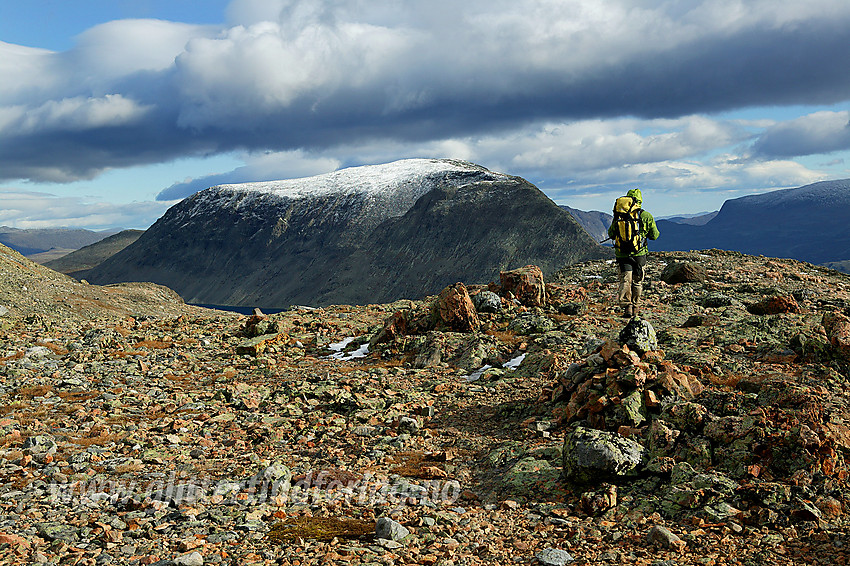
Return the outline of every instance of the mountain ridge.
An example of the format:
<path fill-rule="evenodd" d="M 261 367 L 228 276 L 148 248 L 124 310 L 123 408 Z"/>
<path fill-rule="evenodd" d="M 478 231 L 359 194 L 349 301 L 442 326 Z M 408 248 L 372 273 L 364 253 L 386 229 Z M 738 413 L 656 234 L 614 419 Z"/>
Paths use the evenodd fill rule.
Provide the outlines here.
<path fill-rule="evenodd" d="M 134 243 L 86 274 L 93 283 L 148 279 L 174 289 L 189 302 L 241 306 L 285 307 L 291 304 L 313 304 L 381 302 L 427 295 L 457 280 L 492 280 L 500 270 L 535 262 L 550 274 L 567 263 L 611 253 L 597 245 L 571 216 L 524 179 L 491 171 L 478 165 L 455 160 L 411 159 L 382 165 L 357 167 L 306 179 L 210 187 L 172 207 Z"/>

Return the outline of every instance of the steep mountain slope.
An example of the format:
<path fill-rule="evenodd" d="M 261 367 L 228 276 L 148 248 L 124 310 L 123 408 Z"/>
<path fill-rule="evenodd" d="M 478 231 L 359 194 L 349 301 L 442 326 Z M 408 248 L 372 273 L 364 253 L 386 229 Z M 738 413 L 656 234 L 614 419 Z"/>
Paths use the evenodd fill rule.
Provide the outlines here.
<path fill-rule="evenodd" d="M 690 250 L 715 248 L 767 256 L 797 259 L 817 264 L 850 259 L 850 231 L 846 230 L 847 221 L 839 211 L 847 210 L 850 205 L 850 179 L 817 183 L 794 189 L 781 190 L 726 201 L 716 217 L 703 226 L 689 226 L 666 221 L 657 221 L 662 237 L 651 245 L 652 250 Z"/>
<path fill-rule="evenodd" d="M 351 168 L 312 178 L 211 187 L 175 205 L 136 242 L 89 272 L 87 278 L 94 283 L 142 280 L 168 285 L 191 303 L 277 307 L 293 304 L 371 303 L 425 295 L 457 280 L 488 281 L 498 276 L 498 270 L 536 263 L 549 273 L 569 263 L 606 254 L 572 218 L 527 181 L 468 163 L 449 160 L 410 159 L 383 165 Z"/>
<path fill-rule="evenodd" d="M 138 230 L 125 230 L 121 232 L 67 254 L 59 258 L 42 263 L 47 267 L 78 279 L 85 278 L 87 271 L 91 269 L 137 240 L 144 231 Z"/>

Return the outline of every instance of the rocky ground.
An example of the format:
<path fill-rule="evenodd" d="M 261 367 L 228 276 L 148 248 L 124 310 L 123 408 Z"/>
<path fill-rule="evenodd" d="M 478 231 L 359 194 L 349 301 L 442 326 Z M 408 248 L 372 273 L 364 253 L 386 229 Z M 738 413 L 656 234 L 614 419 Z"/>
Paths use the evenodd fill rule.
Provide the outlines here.
<path fill-rule="evenodd" d="M 850 307 L 847 276 L 800 262 L 711 251 L 652 254 L 641 317 L 655 330 L 636 342 L 621 333 L 626 324 L 612 302 L 617 287 L 614 264 L 601 261 L 574 265 L 555 276 L 545 298 L 506 282 L 452 287 L 438 298 L 379 305 L 295 309 L 267 317 L 247 317 L 186 306 L 162 287 L 138 285 L 101 288 L 81 285 L 6 252 L 0 296 L 7 310 L 0 318 L 0 564 L 637 564 L 846 564 L 848 491 Z"/>

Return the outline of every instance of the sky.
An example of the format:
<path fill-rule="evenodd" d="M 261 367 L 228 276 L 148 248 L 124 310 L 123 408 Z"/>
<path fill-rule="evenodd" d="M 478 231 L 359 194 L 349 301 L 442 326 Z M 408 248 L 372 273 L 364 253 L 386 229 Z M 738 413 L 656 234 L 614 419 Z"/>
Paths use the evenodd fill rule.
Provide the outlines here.
<path fill-rule="evenodd" d="M 415 157 L 463 159 L 531 181 L 557 203 L 584 210 L 609 211 L 615 198 L 634 186 L 642 189 L 645 208 L 658 217 L 718 210 L 726 199 L 850 176 L 850 2 L 839 0 L 215 0 L 0 0 L 0 224 L 20 228 L 72 227 L 93 229 L 146 228 L 179 200 L 215 184 L 306 177 L 349 167 Z"/>

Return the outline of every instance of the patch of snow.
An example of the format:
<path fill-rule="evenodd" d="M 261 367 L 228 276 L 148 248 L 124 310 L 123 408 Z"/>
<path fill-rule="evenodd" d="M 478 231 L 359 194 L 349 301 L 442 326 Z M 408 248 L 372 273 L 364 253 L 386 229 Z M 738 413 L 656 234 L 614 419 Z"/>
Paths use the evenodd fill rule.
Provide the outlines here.
<path fill-rule="evenodd" d="M 329 349 L 336 353 L 342 352 L 346 346 L 355 340 L 355 337 L 345 337 L 342 341 L 332 344 L 328 346 Z"/>
<path fill-rule="evenodd" d="M 463 378 L 468 382 L 478 381 L 486 371 L 494 366 L 488 365 L 484 365 L 473 373 L 466 376 Z M 527 354 L 522 354 L 510 360 L 503 365 L 503 369 L 515 370 L 520 365 L 525 358 Z"/>
<path fill-rule="evenodd" d="M 467 382 L 472 382 L 476 381 L 481 378 L 483 374 L 487 369 L 491 369 L 493 367 L 490 365 L 485 365 L 480 368 L 471 374 L 464 377 Z"/>
<path fill-rule="evenodd" d="M 343 361 L 348 361 L 359 358 L 365 358 L 369 351 L 368 342 L 363 344 L 356 350 L 347 354 L 343 350 L 357 338 L 353 337 L 346 337 L 341 341 L 330 345 L 327 347 L 335 353 L 332 354 L 326 357 Z"/>
<path fill-rule="evenodd" d="M 505 368 L 514 369 L 518 367 L 526 357 L 525 353 L 512 359 L 505 363 L 503 367 Z"/>

